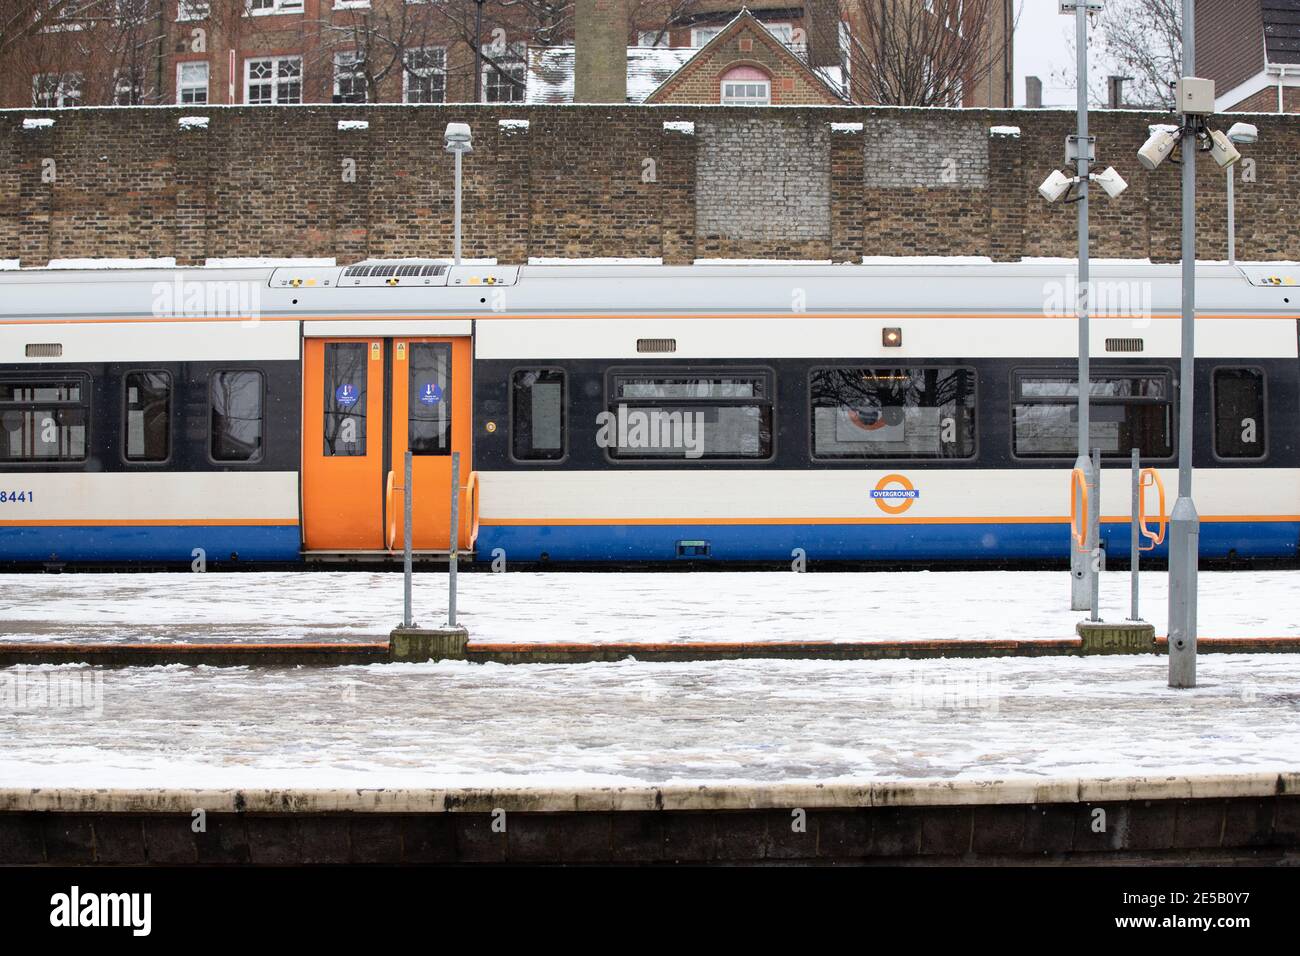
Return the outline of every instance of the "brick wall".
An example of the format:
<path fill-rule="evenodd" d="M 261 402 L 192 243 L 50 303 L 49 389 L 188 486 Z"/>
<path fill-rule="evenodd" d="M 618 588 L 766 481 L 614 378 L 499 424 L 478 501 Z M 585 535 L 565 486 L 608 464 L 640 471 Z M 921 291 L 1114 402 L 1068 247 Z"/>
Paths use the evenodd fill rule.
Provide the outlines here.
<path fill-rule="evenodd" d="M 343 262 L 370 256 L 449 256 L 452 250 L 452 158 L 442 150 L 441 133 L 448 120 L 469 121 L 476 148 L 465 160 L 465 254 L 512 262 L 543 257 L 661 256 L 670 263 L 698 257 L 856 259 L 864 255 L 988 255 L 1000 260 L 1075 254 L 1075 208 L 1043 204 L 1035 189 L 1050 169 L 1058 168 L 1074 116 L 1067 111 L 897 110 L 872 108 L 568 107 L 461 107 L 170 108 L 0 111 L 0 257 L 38 266 L 51 258 L 175 256 L 182 264 L 233 256 L 333 256 Z M 1176 260 L 1179 254 L 1179 170 L 1173 162 L 1146 174 L 1134 157 L 1157 115 L 1115 110 L 1092 115 L 1102 165 L 1116 165 L 1131 187 L 1118 201 L 1093 191 L 1093 251 L 1098 256 Z M 1300 203 L 1300 116 L 1259 115 L 1260 142 L 1243 151 L 1255 161 L 1256 183 L 1238 183 L 1238 252 L 1243 258 L 1300 260 L 1300 229 L 1289 212 Z M 1201 257 L 1225 258 L 1225 174 L 1202 155 L 1199 194 Z M 181 130 L 179 116 L 208 115 L 208 129 Z M 54 127 L 23 131 L 24 117 L 54 116 Z M 1020 138 L 988 136 L 995 124 L 1021 127 Z M 694 121 L 694 136 L 664 128 L 665 121 Z M 338 130 L 339 119 L 366 119 L 368 129 Z M 528 128 L 498 124 L 500 119 L 527 119 Z"/>

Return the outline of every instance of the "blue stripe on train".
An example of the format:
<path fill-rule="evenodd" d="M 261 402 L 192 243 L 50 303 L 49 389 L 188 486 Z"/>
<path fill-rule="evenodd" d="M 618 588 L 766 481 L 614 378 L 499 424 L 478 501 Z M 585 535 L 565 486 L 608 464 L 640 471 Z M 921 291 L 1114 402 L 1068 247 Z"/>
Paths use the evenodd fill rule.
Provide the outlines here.
<path fill-rule="evenodd" d="M 0 561 L 123 562 L 135 561 L 192 562 L 195 548 L 203 548 L 208 562 L 228 562 L 236 553 L 240 562 L 273 561 L 297 561 L 300 557 L 299 527 L 295 525 L 259 526 L 137 526 L 0 526 Z"/>
<path fill-rule="evenodd" d="M 700 525 L 609 525 L 569 526 L 481 526 L 476 546 L 477 559 L 490 560 L 493 549 L 502 548 L 508 560 L 537 561 L 544 553 L 549 561 L 664 561 L 678 559 L 678 542 L 707 542 L 710 560 L 789 560 L 794 548 L 802 548 L 810 560 L 1002 560 L 1061 559 L 1068 553 L 1069 535 L 1066 524 Z M 1300 536 L 1300 523 L 1290 522 L 1203 523 L 1200 554 L 1205 558 L 1223 558 L 1235 551 L 1240 557 L 1295 557 Z M 1130 545 L 1129 523 L 1106 523 L 1101 530 L 1109 552 L 1127 557 Z M 1163 558 L 1166 546 L 1162 545 L 1151 554 Z"/>

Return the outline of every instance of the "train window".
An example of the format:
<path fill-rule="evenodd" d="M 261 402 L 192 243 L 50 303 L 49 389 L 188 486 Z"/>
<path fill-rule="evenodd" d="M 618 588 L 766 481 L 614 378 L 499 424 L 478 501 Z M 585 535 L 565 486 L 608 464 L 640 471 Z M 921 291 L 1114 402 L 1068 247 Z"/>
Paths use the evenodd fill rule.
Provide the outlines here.
<path fill-rule="evenodd" d="M 513 457 L 522 460 L 554 461 L 563 458 L 565 441 L 565 379 L 563 371 L 556 369 L 528 369 L 515 371 L 512 377 L 512 411 L 511 428 Z"/>
<path fill-rule="evenodd" d="M 367 452 L 368 366 L 368 342 L 348 342 L 344 343 L 326 343 L 324 347 L 324 418 L 323 427 L 324 447 L 323 454 L 328 457 L 365 456 Z"/>
<path fill-rule="evenodd" d="M 1090 378 L 1090 446 L 1100 448 L 1103 457 L 1127 458 L 1135 446 L 1144 458 L 1165 459 L 1173 455 L 1173 396 L 1170 375 L 1164 372 L 1098 371 Z M 1013 407 L 1013 453 L 1020 458 L 1068 458 L 1078 454 L 1077 380 L 1072 371 L 1026 371 L 1016 373 Z"/>
<path fill-rule="evenodd" d="M 409 344 L 408 419 L 408 438 L 410 450 L 416 455 L 448 455 L 451 450 L 451 347 L 445 343 L 427 343 L 413 342 Z"/>
<path fill-rule="evenodd" d="M 679 372 L 650 370 L 612 374 L 609 408 L 598 416 L 597 444 L 617 460 L 768 459 L 772 454 L 772 385 L 770 372 L 749 370 L 733 373 L 724 370 Z"/>
<path fill-rule="evenodd" d="M 814 459 L 946 459 L 971 457 L 975 451 L 975 374 L 968 368 L 852 368 L 813 369 L 810 382 Z"/>
<path fill-rule="evenodd" d="M 263 432 L 263 377 L 261 372 L 253 370 L 217 371 L 210 378 L 211 425 L 210 431 L 211 457 L 216 461 L 245 462 L 260 460 L 262 454 Z"/>
<path fill-rule="evenodd" d="M 1213 381 L 1215 453 L 1219 458 L 1257 459 L 1265 456 L 1265 419 L 1264 374 L 1261 370 L 1250 368 L 1219 368 L 1214 371 Z"/>
<path fill-rule="evenodd" d="M 168 459 L 170 452 L 170 419 L 172 384 L 171 375 L 165 371 L 139 371 L 127 373 L 124 377 L 125 460 L 135 462 L 162 462 Z"/>
<path fill-rule="evenodd" d="M 0 463 L 83 461 L 87 456 L 88 426 L 87 387 L 83 376 L 69 377 L 45 377 L 36 380 L 0 381 Z"/>

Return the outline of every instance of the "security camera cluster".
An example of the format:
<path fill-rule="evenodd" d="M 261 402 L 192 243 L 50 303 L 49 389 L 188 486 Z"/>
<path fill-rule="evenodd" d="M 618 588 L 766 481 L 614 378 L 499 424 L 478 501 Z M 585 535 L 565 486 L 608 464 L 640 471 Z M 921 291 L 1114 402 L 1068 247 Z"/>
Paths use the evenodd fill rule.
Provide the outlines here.
<path fill-rule="evenodd" d="M 1209 128 L 1205 118 L 1214 112 L 1214 82 L 1198 78 L 1181 78 L 1177 84 L 1177 100 L 1187 120 L 1184 126 L 1161 124 L 1150 127 L 1150 136 L 1138 152 L 1139 163 L 1148 171 L 1153 171 L 1172 155 L 1189 132 L 1194 135 L 1201 151 L 1207 151 L 1221 168 L 1230 168 L 1243 158 L 1236 146 L 1256 143 L 1259 132 L 1254 125 L 1240 122 L 1233 125 L 1227 133 Z M 1081 196 L 1070 197 L 1071 192 L 1084 180 L 1083 176 L 1070 177 L 1055 169 L 1039 187 L 1039 193 L 1049 203 L 1078 201 Z M 1101 174 L 1089 174 L 1086 179 L 1100 186 L 1110 198 L 1116 198 L 1127 189 L 1127 183 L 1113 167 L 1107 167 Z"/>

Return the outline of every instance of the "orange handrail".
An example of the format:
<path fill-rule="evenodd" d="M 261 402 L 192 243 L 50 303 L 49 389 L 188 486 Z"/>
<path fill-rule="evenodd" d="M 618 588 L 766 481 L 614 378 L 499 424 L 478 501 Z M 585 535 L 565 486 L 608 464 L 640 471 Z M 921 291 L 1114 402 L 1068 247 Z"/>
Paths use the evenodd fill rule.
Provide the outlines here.
<path fill-rule="evenodd" d="M 1140 534 L 1150 542 L 1150 547 L 1139 546 L 1140 551 L 1150 551 L 1163 542 L 1167 528 L 1168 519 L 1164 486 L 1157 469 L 1147 468 L 1141 471 L 1139 477 L 1139 513 L 1138 517 Z M 1158 491 L 1159 512 L 1158 519 L 1158 533 L 1151 530 L 1146 524 L 1145 497 L 1145 489 L 1154 485 Z"/>
<path fill-rule="evenodd" d="M 1088 530 L 1088 493 L 1085 474 L 1082 469 L 1076 468 L 1072 470 L 1070 494 L 1070 512 L 1071 534 L 1081 551 L 1086 551 Z"/>
<path fill-rule="evenodd" d="M 468 522 L 466 543 L 465 548 L 473 551 L 479 530 L 479 499 L 478 476 L 476 471 L 470 471 L 465 487 L 467 511 L 464 519 Z"/>
<path fill-rule="evenodd" d="M 391 551 L 396 550 L 398 531 L 398 510 L 396 506 L 396 493 L 400 491 L 404 494 L 405 489 L 396 485 L 395 480 L 395 471 L 390 470 L 387 475 L 386 488 L 386 509 L 388 517 L 388 525 L 386 539 L 386 546 Z"/>

